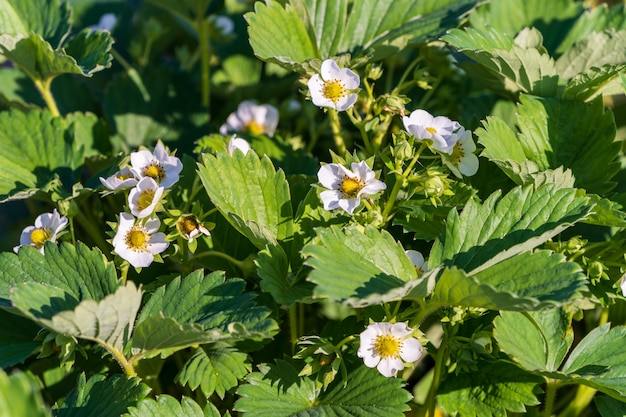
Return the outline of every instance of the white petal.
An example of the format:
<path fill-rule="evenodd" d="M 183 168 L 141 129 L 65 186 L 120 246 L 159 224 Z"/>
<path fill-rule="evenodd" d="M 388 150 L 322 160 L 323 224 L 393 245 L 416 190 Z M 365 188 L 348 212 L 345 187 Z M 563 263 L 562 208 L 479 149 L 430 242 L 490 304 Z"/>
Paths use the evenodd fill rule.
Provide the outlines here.
<path fill-rule="evenodd" d="M 351 165 L 352 172 L 355 174 L 355 178 L 361 181 L 365 182 L 369 179 L 374 177 L 374 172 L 368 166 L 365 161 L 357 162 L 353 162 Z"/>
<path fill-rule="evenodd" d="M 331 210 L 335 209 L 339 207 L 339 202 L 343 196 L 341 192 L 336 190 L 328 190 L 320 193 L 320 199 L 322 200 L 325 210 Z"/>
<path fill-rule="evenodd" d="M 386 377 L 392 377 L 396 375 L 398 371 L 404 369 L 404 364 L 400 359 L 396 359 L 389 357 L 388 358 L 382 359 L 378 365 L 377 368 L 382 375 Z"/>
<path fill-rule="evenodd" d="M 338 164 L 327 164 L 320 167 L 317 174 L 318 180 L 325 188 L 332 189 L 338 189 L 342 183 L 344 177 L 346 176 L 354 178 L 354 174 L 348 170 L 342 165 Z"/>
<path fill-rule="evenodd" d="M 335 61 L 331 59 L 327 59 L 322 62 L 320 73 L 323 80 L 327 81 L 331 81 L 335 79 L 342 79 L 342 74 L 341 70 Z"/>
<path fill-rule="evenodd" d="M 343 209 L 349 214 L 353 214 L 353 211 L 358 207 L 360 203 L 360 199 L 357 197 L 358 198 L 350 199 L 340 199 L 338 202 L 339 207 Z"/>
<path fill-rule="evenodd" d="M 251 148 L 248 142 L 244 139 L 236 137 L 236 135 L 233 135 L 230 140 L 228 146 L 228 151 L 231 156 L 232 156 L 236 148 L 240 151 L 245 155 L 246 155 Z"/>
<path fill-rule="evenodd" d="M 413 329 L 412 329 L 405 324 L 407 323 L 395 323 L 391 326 L 390 331 L 390 333 L 395 337 L 400 339 L 413 333 Z"/>
<path fill-rule="evenodd" d="M 464 156 L 461 160 L 459 164 L 459 170 L 463 175 L 468 176 L 472 176 L 477 173 L 479 167 L 479 163 L 478 158 L 475 154 L 469 153 Z"/>
<path fill-rule="evenodd" d="M 28 246 L 32 243 L 31 239 L 31 235 L 32 231 L 36 229 L 36 227 L 31 225 L 24 228 L 20 236 L 20 246 Z"/>
<path fill-rule="evenodd" d="M 264 121 L 263 119 L 262 123 L 265 132 L 269 137 L 273 136 L 275 132 L 278 125 L 279 119 L 279 114 L 278 110 L 273 106 L 267 104 L 262 106 L 265 110 Z"/>
<path fill-rule="evenodd" d="M 141 178 L 141 172 L 142 168 L 146 166 L 151 164 L 151 163 L 154 158 L 153 154 L 147 150 L 139 150 L 141 151 L 134 152 L 130 154 L 130 159 L 132 167 L 131 171 L 135 174 L 137 178 Z"/>
<path fill-rule="evenodd" d="M 358 198 L 362 195 L 372 195 L 387 188 L 385 183 L 381 181 L 376 179 L 372 179 L 361 189 L 357 195 Z"/>
<path fill-rule="evenodd" d="M 625 273 L 622 277 L 622 281 L 620 285 L 620 287 L 622 291 L 623 296 L 626 297 L 626 275 Z"/>
<path fill-rule="evenodd" d="M 420 109 L 413 111 L 407 119 L 406 115 L 403 119 L 405 125 L 405 129 L 409 125 L 418 125 L 423 127 L 427 127 L 431 126 L 433 120 L 433 116 L 428 112 Z"/>
<path fill-rule="evenodd" d="M 415 362 L 421 357 L 422 353 L 422 347 L 420 343 L 417 339 L 413 338 L 408 338 L 402 341 L 402 346 L 400 352 L 400 357 L 406 362 Z"/>
<path fill-rule="evenodd" d="M 153 254 L 158 254 L 166 250 L 170 243 L 165 241 L 165 234 L 161 232 L 156 233 L 152 234 L 148 243 L 148 250 Z"/>
<path fill-rule="evenodd" d="M 153 254 L 148 251 L 142 251 L 138 252 L 130 249 L 119 251 L 116 249 L 117 254 L 130 263 L 134 268 L 147 267 L 153 262 L 154 258 Z"/>
<path fill-rule="evenodd" d="M 364 364 L 368 367 L 372 368 L 377 366 L 381 360 L 380 356 L 373 354 L 373 351 L 374 350 L 370 349 L 364 353 L 363 356 L 359 356 L 363 359 Z"/>
<path fill-rule="evenodd" d="M 416 267 L 422 269 L 422 268 L 424 264 L 424 257 L 419 251 L 411 250 L 405 250 L 405 252 L 409 258 L 412 264 Z"/>
<path fill-rule="evenodd" d="M 349 90 L 354 90 L 360 86 L 360 77 L 355 73 L 351 69 L 345 68 L 340 71 L 342 72 L 341 76 L 341 80 L 344 84 L 344 87 Z"/>

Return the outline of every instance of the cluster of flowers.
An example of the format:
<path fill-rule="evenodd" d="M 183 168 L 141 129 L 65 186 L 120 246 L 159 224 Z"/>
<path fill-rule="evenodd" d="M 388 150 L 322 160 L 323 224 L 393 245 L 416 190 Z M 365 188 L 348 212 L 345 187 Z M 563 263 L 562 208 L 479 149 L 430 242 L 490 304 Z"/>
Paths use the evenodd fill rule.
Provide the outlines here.
<path fill-rule="evenodd" d="M 160 141 L 153 151 L 141 150 L 130 154 L 130 166 L 121 169 L 113 175 L 107 178 L 100 178 L 101 183 L 111 192 L 115 192 L 130 189 L 127 200 L 130 213 L 124 212 L 119 213 L 119 224 L 112 243 L 117 254 L 136 268 L 149 266 L 154 260 L 154 256 L 166 250 L 169 244 L 165 239 L 165 233 L 158 232 L 161 223 L 156 214 L 167 190 L 179 180 L 179 175 L 183 167 L 179 158 L 169 154 Z"/>

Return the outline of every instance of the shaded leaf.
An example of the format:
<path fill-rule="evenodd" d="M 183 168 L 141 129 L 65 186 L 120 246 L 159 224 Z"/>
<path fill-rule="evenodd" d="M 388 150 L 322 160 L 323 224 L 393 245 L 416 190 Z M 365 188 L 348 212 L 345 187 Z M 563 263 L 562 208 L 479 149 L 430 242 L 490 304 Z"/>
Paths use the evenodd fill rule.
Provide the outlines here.
<path fill-rule="evenodd" d="M 6 369 L 23 362 L 37 351 L 41 343 L 34 340 L 41 328 L 30 320 L 19 315 L 13 314 L 6 310 L 0 308 L 0 323 L 3 323 L 0 327 L 0 368 Z M 0 410 L 4 408 L 0 406 Z"/>
<path fill-rule="evenodd" d="M 599 412 L 602 417 L 621 417 L 626 416 L 626 403 L 619 401 L 607 396 L 594 396 L 594 402 Z"/>
<path fill-rule="evenodd" d="M 570 79 L 595 67 L 599 68 L 607 64 L 623 64 L 626 60 L 626 52 L 622 47 L 626 41 L 626 30 L 617 31 L 613 30 L 609 30 L 601 32 L 595 32 L 591 33 L 569 48 L 556 62 L 557 69 L 561 77 L 565 79 Z"/>
<path fill-rule="evenodd" d="M 624 93 L 620 81 L 620 75 L 626 73 L 626 64 L 615 65 L 607 64 L 600 67 L 593 67 L 586 71 L 575 75 L 566 86 L 563 95 L 564 99 L 586 101 L 591 100 L 600 95 L 610 95 Z"/>

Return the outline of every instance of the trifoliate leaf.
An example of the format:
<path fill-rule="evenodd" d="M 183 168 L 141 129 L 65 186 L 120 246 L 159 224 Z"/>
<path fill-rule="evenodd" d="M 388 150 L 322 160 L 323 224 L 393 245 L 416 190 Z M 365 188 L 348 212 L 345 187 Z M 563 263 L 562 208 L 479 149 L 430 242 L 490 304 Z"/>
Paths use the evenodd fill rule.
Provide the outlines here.
<path fill-rule="evenodd" d="M 0 0 L 0 10 L 2 10 L 2 14 L 0 14 L 0 33 L 12 35 L 25 35 L 33 32 L 40 35 L 44 40 L 48 42 L 54 47 L 58 47 L 63 39 L 68 33 L 70 29 L 70 22 L 71 13 L 70 2 L 59 0 Z"/>
<path fill-rule="evenodd" d="M 0 417 L 13 417 L 17 416 L 40 417 L 50 417 L 51 413 L 46 408 L 39 390 L 39 384 L 36 378 L 29 374 L 18 372 L 8 375 L 0 368 Z"/>
<path fill-rule="evenodd" d="M 562 304 L 580 295 L 580 291 L 585 289 L 585 277 L 577 263 L 565 262 L 564 256 L 544 251 L 534 253 L 526 252 L 505 260 L 473 276 L 469 276 L 457 268 L 445 269 L 436 284 L 431 302 L 433 305 L 474 307 L 496 310 L 519 310 L 524 311 L 549 307 Z"/>
<path fill-rule="evenodd" d="M 491 363 L 478 363 L 476 371 L 454 375 L 449 375 L 442 383 L 438 392 L 437 399 L 444 409 L 455 415 L 483 417 L 507 417 L 507 411 L 522 413 L 526 411 L 526 405 L 535 405 L 539 403 L 534 393 L 535 386 L 543 382 L 543 378 L 530 374 L 507 362 L 499 361 Z"/>
<path fill-rule="evenodd" d="M 502 311 L 494 321 L 495 331 L 495 338 L 501 350 L 505 352 L 525 369 L 531 371 L 538 371 L 557 372 L 573 341 L 574 335 L 571 325 L 571 315 L 559 308 L 538 311 L 530 311 L 522 313 Z"/>
<path fill-rule="evenodd" d="M 562 372 L 568 374 L 578 383 L 590 386 L 621 401 L 626 395 L 626 352 L 623 348 L 623 342 L 626 335 L 626 327 L 622 326 L 610 327 L 610 322 L 594 329 L 588 333 L 572 351 L 562 368 Z"/>
<path fill-rule="evenodd" d="M 435 267 L 443 263 L 463 269 L 472 275 L 515 255 L 534 248 L 587 216 L 591 209 L 587 198 L 578 196 L 575 189 L 560 188 L 553 184 L 546 184 L 534 190 L 532 186 L 517 187 L 501 198 L 499 192 L 494 193 L 482 204 L 470 200 L 459 215 L 456 210 L 451 211 L 447 219 L 446 232 L 436 240 L 430 255 L 429 263 L 430 267 Z"/>
<path fill-rule="evenodd" d="M 17 284 L 30 283 L 38 283 L 58 288 L 78 301 L 90 299 L 98 301 L 115 292 L 118 286 L 117 278 L 114 265 L 106 261 L 102 253 L 97 249 L 91 249 L 79 242 L 76 247 L 67 243 L 62 243 L 58 245 L 49 242 L 45 246 L 45 256 L 32 247 L 21 248 L 18 255 L 8 252 L 0 253 L 0 299 L 7 299 L 11 297 L 10 289 Z"/>
<path fill-rule="evenodd" d="M 252 373 L 246 379 L 247 383 L 239 387 L 237 393 L 240 397 L 235 404 L 235 410 L 256 417 L 286 417 L 296 415 L 314 415 L 322 417 L 359 417 L 363 416 L 380 417 L 400 417 L 410 408 L 405 404 L 410 398 L 410 394 L 402 388 L 402 381 L 394 378 L 385 378 L 374 370 L 363 366 L 348 375 L 346 385 L 338 384 L 323 394 L 317 387 L 313 378 L 297 376 L 299 371 L 293 364 L 283 361 L 277 361 L 276 365 L 262 365 L 259 372 Z"/>
<path fill-rule="evenodd" d="M 34 341 L 34 340 L 41 328 L 30 320 L 20 315 L 12 313 L 4 309 L 0 309 L 0 323 L 3 323 L 0 327 L 0 368 L 6 369 L 22 362 L 36 352 L 42 343 Z"/>
<path fill-rule="evenodd" d="M 61 334 L 89 340 L 108 345 L 120 351 L 128 340 L 133 327 L 136 315 L 141 305 L 142 291 L 137 288 L 131 280 L 124 286 L 120 286 L 115 292 L 98 301 L 89 299 L 78 302 L 68 293 L 57 287 L 49 286 L 35 282 L 18 284 L 12 289 L 11 298 L 12 304 L 24 314 L 43 326 Z"/>
<path fill-rule="evenodd" d="M 124 414 L 122 417 L 204 417 L 207 416 L 196 402 L 189 398 L 183 397 L 181 402 L 174 398 L 168 395 L 159 395 L 156 400 L 150 398 L 142 399 L 136 407 L 129 407 L 128 414 Z"/>
<path fill-rule="evenodd" d="M 194 323 L 185 323 L 181 324 L 174 319 L 169 317 L 165 317 L 161 314 L 149 316 L 138 323 L 132 336 L 132 352 L 139 357 L 153 357 L 159 355 L 164 358 L 179 350 L 196 345 L 214 342 L 221 339 L 221 334 L 219 330 L 214 330 L 206 331 L 202 325 Z"/>
<path fill-rule="evenodd" d="M 238 385 L 239 381 L 250 371 L 250 366 L 247 355 L 224 343 L 218 343 L 207 346 L 198 348 L 182 367 L 176 377 L 176 381 L 182 385 L 186 385 L 192 390 L 196 390 L 199 386 L 203 394 L 208 398 L 214 393 L 223 400 L 225 392 Z"/>
<path fill-rule="evenodd" d="M 370 226 L 364 229 L 354 226 L 343 229 L 333 226 L 318 230 L 318 241 L 304 247 L 303 254 L 307 257 L 306 264 L 313 268 L 308 279 L 317 285 L 313 292 L 316 297 L 324 297 L 334 301 L 342 301 L 349 305 L 362 302 L 363 298 L 373 294 L 383 294 L 417 277 L 416 270 L 400 244 L 386 231 L 380 231 Z"/>
<path fill-rule="evenodd" d="M 140 379 L 117 375 L 113 375 L 108 379 L 103 375 L 95 375 L 87 380 L 84 373 L 79 376 L 77 385 L 65 398 L 62 402 L 53 408 L 54 417 L 118 417 L 127 412 L 128 408 L 134 405 L 148 394 L 150 388 L 142 383 Z"/>
<path fill-rule="evenodd" d="M 608 30 L 603 32 L 597 32 L 591 33 L 576 43 L 570 48 L 557 60 L 556 65 L 560 76 L 565 79 L 570 79 L 581 73 L 588 71 L 593 67 L 599 68 L 607 64 L 623 64 L 626 60 L 626 52 L 622 47 L 626 41 L 626 30 L 617 31 L 613 30 Z"/>
<path fill-rule="evenodd" d="M 288 184 L 282 171 L 276 171 L 268 157 L 259 158 L 254 151 L 246 154 L 235 152 L 232 156 L 226 153 L 219 153 L 215 156 L 207 154 L 203 154 L 203 161 L 199 166 L 199 176 L 209 196 L 222 215 L 241 233 L 248 237 L 258 249 L 263 249 L 265 245 L 273 243 L 270 237 L 276 240 L 284 246 L 288 246 L 293 237 L 293 214 Z M 271 235 L 267 236 L 264 230 L 269 231 Z"/>
<path fill-rule="evenodd" d="M 254 12 L 246 14 L 250 42 L 256 56 L 263 60 L 273 62 L 290 69 L 296 69 L 307 60 L 328 58 L 332 56 L 350 53 L 355 63 L 360 57 L 378 60 L 402 50 L 407 44 L 435 39 L 450 28 L 459 24 L 461 17 L 475 5 L 476 1 L 466 0 L 427 2 L 416 0 L 364 0 L 353 4 L 346 0 L 331 1 L 325 0 L 295 0 L 282 7 L 280 2 L 272 0 L 265 3 L 256 3 Z"/>
<path fill-rule="evenodd" d="M 48 110 L 24 113 L 16 110 L 0 113 L 0 202 L 11 199 L 26 198 L 32 193 L 47 186 L 56 177 L 60 178 L 68 189 L 76 180 L 76 171 L 82 163 L 83 157 L 82 151 L 73 147 L 63 119 L 53 118 Z"/>
<path fill-rule="evenodd" d="M 255 294 L 251 292 L 244 292 L 245 282 L 239 279 L 233 279 L 225 280 L 224 273 L 219 271 L 205 276 L 200 269 L 183 278 L 176 278 L 166 286 L 157 289 L 143 308 L 137 321 L 139 324 L 151 316 L 157 316 L 162 313 L 166 318 L 171 318 L 181 325 L 188 324 L 197 324 L 207 331 L 212 330 L 220 332 L 223 339 L 260 338 L 270 337 L 277 329 L 277 324 L 269 318 L 270 310 L 264 307 L 256 305 L 253 300 Z M 218 340 L 215 336 L 211 341 Z"/>
<path fill-rule="evenodd" d="M 293 275 L 289 270 L 289 263 L 286 255 L 280 246 L 270 244 L 264 250 L 259 252 L 258 256 L 255 261 L 257 268 L 257 273 L 262 280 L 260 285 L 262 290 L 271 294 L 274 299 L 280 304 L 289 306 L 296 302 L 302 302 L 311 298 L 313 290 L 313 284 L 303 279 L 296 280 Z"/>

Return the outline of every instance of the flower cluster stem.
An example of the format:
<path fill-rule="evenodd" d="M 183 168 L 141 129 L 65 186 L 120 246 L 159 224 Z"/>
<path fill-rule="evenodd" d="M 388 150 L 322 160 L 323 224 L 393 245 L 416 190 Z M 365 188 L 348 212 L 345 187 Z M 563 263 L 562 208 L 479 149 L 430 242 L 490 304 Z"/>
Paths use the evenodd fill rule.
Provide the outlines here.
<path fill-rule="evenodd" d="M 329 109 L 328 112 L 332 131 L 335 142 L 336 147 L 339 155 L 344 156 L 346 153 L 346 148 L 345 141 L 342 134 L 340 122 L 337 110 L 333 109 Z"/>
<path fill-rule="evenodd" d="M 395 174 L 396 181 L 392 190 L 390 193 L 389 198 L 386 204 L 382 214 L 383 220 L 387 222 L 395 203 L 398 194 L 402 187 L 404 181 L 410 174 L 414 166 L 418 160 L 421 154 L 425 148 L 425 144 L 422 144 L 405 170 L 400 174 Z"/>

